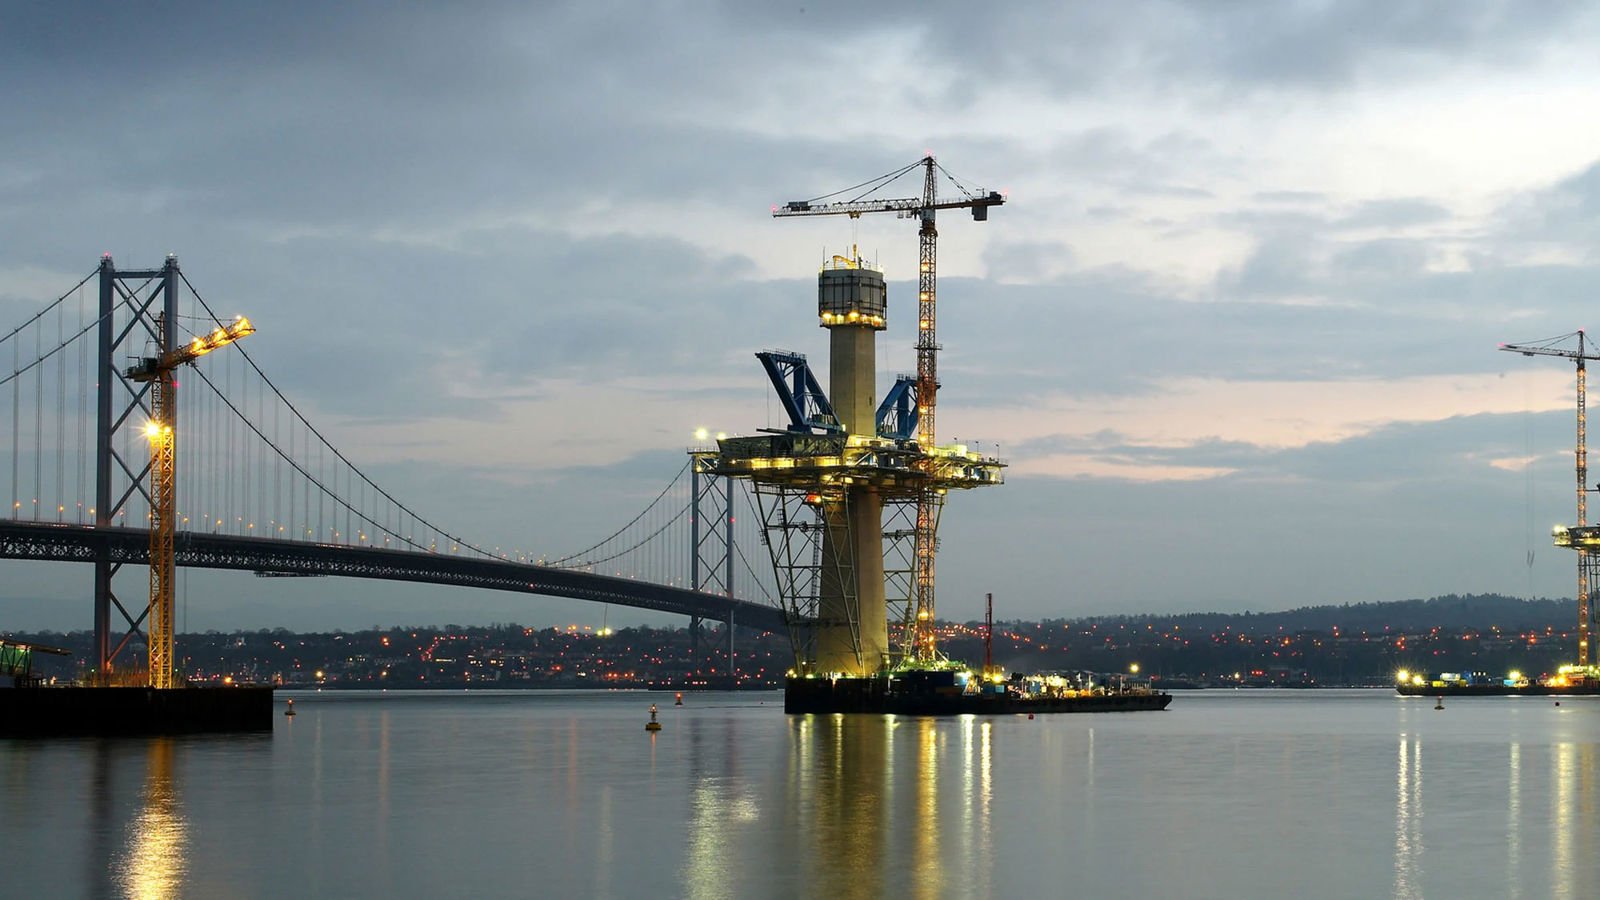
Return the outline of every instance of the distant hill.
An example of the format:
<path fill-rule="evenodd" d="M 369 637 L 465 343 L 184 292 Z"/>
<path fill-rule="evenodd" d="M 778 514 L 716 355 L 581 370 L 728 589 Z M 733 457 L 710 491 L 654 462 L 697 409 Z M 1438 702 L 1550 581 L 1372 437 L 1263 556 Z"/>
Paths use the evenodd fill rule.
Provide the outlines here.
<path fill-rule="evenodd" d="M 1194 613 L 997 622 L 992 649 L 995 661 L 1015 671 L 1081 670 L 1126 674 L 1136 662 L 1145 675 L 1210 683 L 1387 684 L 1398 670 L 1548 673 L 1571 658 L 1576 645 L 1576 603 L 1571 600 L 1527 600 L 1484 593 L 1389 602 L 1315 606 L 1270 613 Z M 344 687 L 433 687 L 464 684 L 530 687 L 628 686 L 721 673 L 721 639 L 707 638 L 696 655 L 685 628 L 622 628 L 608 635 L 502 625 L 468 627 L 450 625 L 327 633 L 293 633 L 283 630 L 178 635 L 178 649 L 186 674 L 201 681 L 228 676 L 254 682 L 313 683 Z M 736 655 L 741 681 L 774 685 L 793 661 L 787 636 L 740 631 Z M 37 659 L 36 674 L 70 678 L 91 652 L 91 633 L 16 635 L 19 639 L 71 649 L 75 657 Z M 985 658 L 981 624 L 947 624 L 941 648 L 954 659 L 976 662 Z M 127 657 L 134 666 L 145 649 L 136 639 Z"/>
<path fill-rule="evenodd" d="M 1495 594 L 1450 595 L 1422 599 L 1304 607 L 1278 612 L 1155 614 L 1087 617 L 1069 620 L 1050 620 L 1043 624 L 1113 625 L 1154 625 L 1158 631 L 1175 625 L 1200 632 L 1233 631 L 1243 633 L 1330 631 L 1336 627 L 1342 632 L 1423 631 L 1433 628 L 1456 630 L 1498 628 L 1502 630 L 1519 631 L 1568 628 L 1577 620 L 1576 600 L 1542 598 L 1529 600 Z"/>

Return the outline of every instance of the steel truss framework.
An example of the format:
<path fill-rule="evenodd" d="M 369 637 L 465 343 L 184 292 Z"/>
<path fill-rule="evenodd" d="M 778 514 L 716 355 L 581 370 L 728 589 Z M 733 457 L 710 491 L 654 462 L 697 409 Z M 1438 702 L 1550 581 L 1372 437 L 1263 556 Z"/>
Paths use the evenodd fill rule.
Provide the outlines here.
<path fill-rule="evenodd" d="M 129 461 L 117 450 L 119 433 L 144 424 L 134 420 L 137 414 L 153 418 L 148 402 L 151 385 L 130 380 L 116 364 L 118 356 L 145 356 L 147 346 L 154 345 L 157 356 L 173 350 L 173 333 L 164 333 L 158 321 L 177 322 L 180 275 L 176 258 L 169 255 L 161 269 L 118 270 L 109 254 L 102 256 L 99 269 L 99 320 L 97 338 L 97 398 L 95 526 L 108 529 L 136 494 L 153 508 L 150 458 Z M 115 593 L 114 580 L 123 563 L 103 553 L 94 557 L 94 664 L 97 674 L 106 675 L 118 654 L 142 628 L 151 611 L 148 597 L 139 615 L 133 616 Z M 116 608 L 128 628 L 114 646 L 111 609 Z M 175 403 L 166 423 L 176 429 L 177 412 Z"/>
<path fill-rule="evenodd" d="M 734 486 L 731 478 L 715 474 L 716 453 L 691 451 L 690 475 L 691 479 L 691 589 L 733 598 L 733 562 Z M 728 676 L 733 674 L 735 622 L 731 617 L 726 620 L 724 636 Z M 691 651 L 698 667 L 702 617 L 697 615 L 690 619 Z"/>
<path fill-rule="evenodd" d="M 936 546 L 938 523 L 947 491 L 1002 483 L 1004 462 L 957 447 L 924 453 L 915 442 L 790 433 L 723 439 L 716 472 L 750 480 L 757 496 L 784 612 L 795 619 L 825 624 L 818 619 L 823 579 L 839 577 L 846 608 L 857 610 L 853 581 L 842 568 L 855 565 L 852 556 L 842 555 L 835 560 L 841 572 L 823 572 L 822 535 L 827 531 L 835 548 L 853 547 L 848 526 L 847 488 L 853 484 L 870 484 L 877 489 L 884 505 L 883 545 L 887 615 L 893 645 L 905 659 L 926 656 L 925 638 L 934 623 L 924 621 L 917 586 L 921 546 Z M 794 638 L 797 663 L 802 668 L 815 657 L 814 634 Z M 849 623 L 858 654 L 861 647 L 858 613 Z"/>
<path fill-rule="evenodd" d="M 322 575 L 418 582 L 571 598 L 726 621 L 733 619 L 746 626 L 766 631 L 782 630 L 789 623 L 782 610 L 763 604 L 629 579 L 501 560 L 406 551 L 291 542 L 263 538 L 181 533 L 176 538 L 175 559 L 181 566 L 301 575 Z M 142 529 L 44 524 L 0 520 L 0 558 L 85 562 L 108 559 L 115 565 L 149 565 L 149 531 Z"/>
<path fill-rule="evenodd" d="M 757 481 L 753 485 L 762 522 L 762 533 L 773 565 L 781 608 L 786 619 L 797 670 L 815 658 L 815 633 L 800 623 L 817 622 L 822 584 L 822 545 L 826 526 L 819 505 L 811 501 L 807 488 Z"/>
<path fill-rule="evenodd" d="M 887 612 L 890 646 L 896 647 L 902 659 L 916 658 L 919 631 L 917 614 L 916 575 L 917 517 L 920 497 L 890 499 L 884 502 L 883 550 Z M 933 491 L 931 500 L 934 540 L 937 544 L 938 527 L 945 495 Z"/>

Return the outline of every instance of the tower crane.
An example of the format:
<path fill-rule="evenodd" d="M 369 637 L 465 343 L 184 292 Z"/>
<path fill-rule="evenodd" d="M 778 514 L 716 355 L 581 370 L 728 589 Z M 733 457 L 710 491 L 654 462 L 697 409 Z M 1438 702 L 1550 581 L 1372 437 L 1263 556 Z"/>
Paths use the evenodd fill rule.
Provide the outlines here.
<path fill-rule="evenodd" d="M 161 689 L 174 687 L 173 657 L 175 473 L 175 438 L 172 415 L 176 399 L 174 372 L 180 365 L 193 364 L 200 356 L 254 333 L 255 327 L 243 317 L 168 351 L 168 326 L 163 315 L 157 317 L 157 356 L 142 358 L 124 373 L 129 380 L 151 384 L 151 417 L 145 429 L 151 448 L 150 600 L 149 669 L 150 687 Z"/>
<path fill-rule="evenodd" d="M 937 248 L 936 211 L 943 209 L 970 209 L 974 221 L 987 221 L 989 208 L 1004 204 L 1006 198 L 999 192 L 968 191 L 930 155 L 878 178 L 812 200 L 792 201 L 772 208 L 773 217 L 845 215 L 855 219 L 866 213 L 892 213 L 919 221 L 919 305 L 915 399 L 917 414 L 917 441 L 925 455 L 934 449 L 936 394 L 938 389 L 936 319 Z M 937 522 L 941 499 L 932 489 L 918 497 L 914 541 L 914 573 L 915 615 L 911 623 L 909 643 L 915 656 L 928 662 L 936 658 L 935 601 L 934 584 Z M 877 200 L 870 195 L 920 166 L 924 171 L 922 197 Z M 937 194 L 936 170 L 943 173 L 961 192 L 960 198 L 940 200 Z M 830 199 L 854 192 L 855 196 L 842 200 Z"/>
<path fill-rule="evenodd" d="M 1596 563 L 1600 561 L 1600 527 L 1587 526 L 1587 494 L 1592 490 L 1587 484 L 1586 417 L 1586 360 L 1600 360 L 1600 347 L 1587 338 L 1583 330 L 1572 333 L 1545 340 L 1520 344 L 1501 344 L 1499 350 L 1520 353 L 1525 356 L 1551 356 L 1572 359 L 1576 366 L 1576 448 L 1575 452 L 1577 519 L 1575 527 L 1557 526 L 1554 531 L 1555 545 L 1574 548 L 1578 554 L 1578 575 L 1577 598 L 1579 620 L 1577 666 L 1586 667 L 1590 665 L 1590 586 L 1597 580 Z M 1576 346 L 1570 349 L 1559 345 L 1574 338 Z"/>

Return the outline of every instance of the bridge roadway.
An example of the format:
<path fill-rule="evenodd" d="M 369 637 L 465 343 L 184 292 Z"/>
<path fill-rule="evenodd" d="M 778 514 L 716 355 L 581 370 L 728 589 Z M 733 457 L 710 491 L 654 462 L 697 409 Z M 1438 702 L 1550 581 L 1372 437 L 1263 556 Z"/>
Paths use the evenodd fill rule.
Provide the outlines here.
<path fill-rule="evenodd" d="M 788 627 L 783 611 L 774 606 L 637 580 L 489 558 L 188 532 L 177 533 L 176 564 L 183 566 L 295 575 L 319 575 L 407 581 L 578 599 L 724 621 L 731 619 L 739 626 L 780 632 Z M 0 558 L 80 562 L 93 562 L 103 549 L 114 563 L 149 566 L 149 532 L 139 529 L 0 520 Z"/>

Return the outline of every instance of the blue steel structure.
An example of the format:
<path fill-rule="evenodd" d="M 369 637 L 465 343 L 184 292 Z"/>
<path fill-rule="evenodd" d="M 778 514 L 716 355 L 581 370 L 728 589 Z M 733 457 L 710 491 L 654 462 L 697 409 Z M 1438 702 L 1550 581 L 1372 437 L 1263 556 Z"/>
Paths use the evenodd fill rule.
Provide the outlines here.
<path fill-rule="evenodd" d="M 879 405 L 876 414 L 876 428 L 878 436 L 903 441 L 914 439 L 919 419 L 916 397 L 917 376 L 901 375 Z"/>
<path fill-rule="evenodd" d="M 843 434 L 844 430 L 827 395 L 812 372 L 803 354 L 779 351 L 763 351 L 756 354 L 773 385 L 790 421 L 787 431 L 804 434 L 821 433 Z"/>

